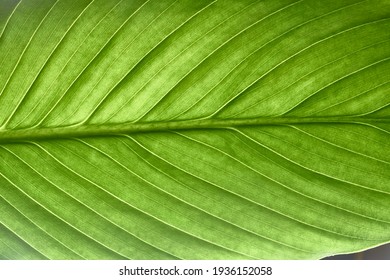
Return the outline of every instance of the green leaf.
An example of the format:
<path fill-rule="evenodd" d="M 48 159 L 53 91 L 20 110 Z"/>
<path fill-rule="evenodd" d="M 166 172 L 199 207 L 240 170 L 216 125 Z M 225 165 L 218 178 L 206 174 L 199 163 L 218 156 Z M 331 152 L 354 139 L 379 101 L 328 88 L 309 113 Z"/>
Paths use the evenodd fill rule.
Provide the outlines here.
<path fill-rule="evenodd" d="M 0 258 L 5 259 L 311 259 L 373 247 L 390 241 L 390 0 L 299 0 L 202 0 L 198 1 L 120 0 L 0 0 Z"/>

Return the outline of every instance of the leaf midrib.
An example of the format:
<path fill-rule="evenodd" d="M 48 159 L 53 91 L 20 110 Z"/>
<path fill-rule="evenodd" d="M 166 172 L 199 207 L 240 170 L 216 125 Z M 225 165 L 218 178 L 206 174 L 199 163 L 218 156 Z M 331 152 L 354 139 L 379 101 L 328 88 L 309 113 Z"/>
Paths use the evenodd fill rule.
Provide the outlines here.
<path fill-rule="evenodd" d="M 104 136 L 108 136 L 141 132 L 153 132 L 164 131 L 198 129 L 216 129 L 249 126 L 264 126 L 279 125 L 302 124 L 320 124 L 322 125 L 340 123 L 341 124 L 363 124 L 386 123 L 390 123 L 390 118 L 357 117 L 345 116 L 336 116 L 334 117 L 263 117 L 235 119 L 199 119 L 178 121 L 150 122 L 107 124 L 95 125 L 97 124 L 88 124 L 69 126 L 48 128 L 42 127 L 18 129 L 6 129 L 0 130 L 0 143 L 4 143 L 21 142 L 30 140 L 49 139 L 78 138 Z"/>

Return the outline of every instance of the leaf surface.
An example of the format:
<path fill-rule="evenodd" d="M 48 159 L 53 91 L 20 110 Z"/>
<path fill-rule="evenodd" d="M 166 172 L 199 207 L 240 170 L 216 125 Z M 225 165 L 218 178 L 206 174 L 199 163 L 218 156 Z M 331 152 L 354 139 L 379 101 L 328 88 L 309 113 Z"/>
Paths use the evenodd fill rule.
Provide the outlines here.
<path fill-rule="evenodd" d="M 0 259 L 313 259 L 340 253 L 354 252 L 390 242 L 390 4 L 389 0 L 344 1 L 280 0 L 159 1 L 155 0 L 36 0 L 22 1 L 0 0 Z"/>

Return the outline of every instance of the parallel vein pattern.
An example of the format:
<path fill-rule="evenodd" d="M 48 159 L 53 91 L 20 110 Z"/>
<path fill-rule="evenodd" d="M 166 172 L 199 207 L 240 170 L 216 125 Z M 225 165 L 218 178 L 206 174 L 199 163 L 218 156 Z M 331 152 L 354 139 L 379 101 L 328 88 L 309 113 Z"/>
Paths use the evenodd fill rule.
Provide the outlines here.
<path fill-rule="evenodd" d="M 203 0 L 199 1 L 117 0 L 0 0 L 0 259 L 314 259 L 338 253 L 352 252 L 390 242 L 390 0 L 344 0 L 340 1 L 300 0 Z"/>

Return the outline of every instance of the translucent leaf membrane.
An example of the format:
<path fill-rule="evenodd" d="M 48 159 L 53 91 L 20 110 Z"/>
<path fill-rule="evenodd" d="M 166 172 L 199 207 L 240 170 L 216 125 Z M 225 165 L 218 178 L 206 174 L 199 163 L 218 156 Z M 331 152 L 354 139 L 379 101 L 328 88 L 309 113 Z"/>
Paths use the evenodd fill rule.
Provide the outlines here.
<path fill-rule="evenodd" d="M 281 0 L 157 1 L 93 0 L 72 1 L 40 0 L 22 1 L 0 0 L 0 259 L 316 259 L 339 253 L 355 252 L 389 242 L 390 238 L 390 75 L 390 2 L 385 0 L 304 1 Z"/>

